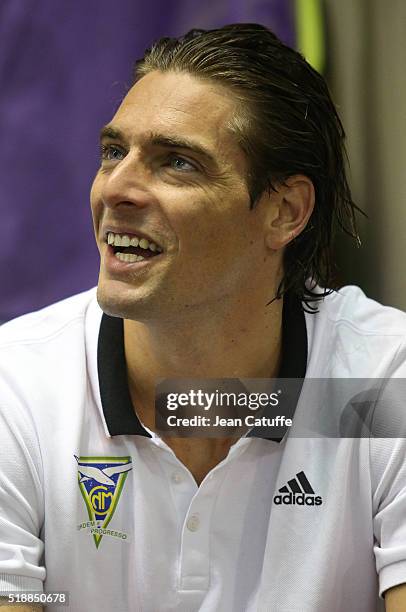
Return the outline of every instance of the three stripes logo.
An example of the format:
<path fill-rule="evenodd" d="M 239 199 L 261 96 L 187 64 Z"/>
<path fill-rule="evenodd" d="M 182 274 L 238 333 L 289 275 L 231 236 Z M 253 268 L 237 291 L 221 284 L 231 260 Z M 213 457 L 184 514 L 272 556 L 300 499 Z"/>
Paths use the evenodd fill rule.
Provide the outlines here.
<path fill-rule="evenodd" d="M 322 496 L 315 496 L 315 492 L 312 487 L 304 472 L 302 470 L 292 479 L 288 481 L 287 485 L 282 486 L 274 497 L 274 503 L 277 505 L 288 505 L 311 506 L 317 506 L 322 504 Z"/>

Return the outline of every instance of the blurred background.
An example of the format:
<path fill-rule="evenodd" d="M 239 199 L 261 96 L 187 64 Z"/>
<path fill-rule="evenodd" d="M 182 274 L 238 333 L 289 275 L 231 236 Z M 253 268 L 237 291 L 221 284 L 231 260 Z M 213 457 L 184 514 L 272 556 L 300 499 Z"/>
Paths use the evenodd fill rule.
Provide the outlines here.
<path fill-rule="evenodd" d="M 346 131 L 353 197 L 370 219 L 359 219 L 363 246 L 358 249 L 344 236 L 337 239 L 336 248 L 340 268 L 338 277 L 342 284 L 359 284 L 366 293 L 383 303 L 406 309 L 405 255 L 406 219 L 406 4 L 405 0 L 339 0 L 207 0 L 198 3 L 190 0 L 115 0 L 0 0 L 0 207 L 2 226 L 0 245 L 0 321 L 4 321 L 91 287 L 97 283 L 98 256 L 93 237 L 88 193 L 98 165 L 98 134 L 101 126 L 110 120 L 130 84 L 134 61 L 157 37 L 179 35 L 194 27 L 211 28 L 233 22 L 259 22 L 271 28 L 282 40 L 300 50 L 312 65 L 326 76 Z"/>

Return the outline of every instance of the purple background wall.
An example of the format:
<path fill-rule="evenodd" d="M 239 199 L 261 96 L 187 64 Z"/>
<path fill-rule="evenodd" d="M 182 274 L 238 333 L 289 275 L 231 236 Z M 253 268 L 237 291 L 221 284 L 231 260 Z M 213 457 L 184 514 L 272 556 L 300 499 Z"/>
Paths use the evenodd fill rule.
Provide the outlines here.
<path fill-rule="evenodd" d="M 5 320 L 38 308 L 95 285 L 98 272 L 98 256 L 93 237 L 89 204 L 89 189 L 98 165 L 98 134 L 100 127 L 110 119 L 128 87 L 134 61 L 154 39 L 166 35 L 179 35 L 193 27 L 209 28 L 233 22 L 259 22 L 270 27 L 288 44 L 295 44 L 290 0 L 249 0 L 191 2 L 187 0 L 171 0 L 142 2 L 138 0 L 120 0 L 114 3 L 106 0 L 1 0 L 0 10 L 0 208 L 2 223 L 0 246 L 0 320 Z"/>

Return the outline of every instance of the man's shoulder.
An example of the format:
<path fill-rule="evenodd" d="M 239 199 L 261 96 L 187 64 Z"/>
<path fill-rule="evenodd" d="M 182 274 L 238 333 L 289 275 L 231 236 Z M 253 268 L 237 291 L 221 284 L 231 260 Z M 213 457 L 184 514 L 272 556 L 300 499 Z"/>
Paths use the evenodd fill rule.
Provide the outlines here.
<path fill-rule="evenodd" d="M 70 329 L 75 326 L 84 328 L 86 316 L 90 308 L 97 308 L 96 295 L 96 287 L 86 291 L 67 298 L 34 312 L 28 313 L 3 324 L 0 328 L 0 350 L 9 349 L 13 346 L 43 343 L 60 335 L 65 331 L 69 333 Z"/>
<path fill-rule="evenodd" d="M 329 321 L 337 326 L 350 326 L 361 334 L 394 335 L 404 335 L 406 332 L 406 313 L 396 308 L 384 305 L 366 296 L 364 292 L 357 286 L 345 286 L 326 297 L 321 305 L 321 309 L 322 316 L 326 317 Z"/>
<path fill-rule="evenodd" d="M 400 365 L 403 372 L 406 361 L 406 314 L 398 309 L 384 305 L 367 297 L 359 287 L 346 286 L 326 296 L 319 306 L 318 313 L 306 315 L 311 357 L 320 362 L 325 361 L 323 367 L 317 366 L 317 370 L 332 376 L 355 377 L 381 376 L 392 375 Z"/>
<path fill-rule="evenodd" d="M 15 417 L 17 406 L 29 407 L 29 411 L 35 408 L 36 414 L 43 414 L 46 406 L 56 406 L 62 397 L 73 392 L 79 395 L 85 389 L 90 369 L 94 376 L 99 328 L 102 313 L 97 303 L 95 290 L 93 289 L 61 301 L 38 311 L 22 316 L 3 325 L 0 329 L 0 393 L 2 402 L 1 411 L 7 410 L 8 418 Z"/>

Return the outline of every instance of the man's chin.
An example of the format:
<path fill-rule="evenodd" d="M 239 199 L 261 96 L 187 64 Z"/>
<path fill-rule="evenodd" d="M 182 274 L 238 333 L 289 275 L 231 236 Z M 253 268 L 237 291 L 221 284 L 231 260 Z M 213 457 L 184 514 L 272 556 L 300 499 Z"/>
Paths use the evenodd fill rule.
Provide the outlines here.
<path fill-rule="evenodd" d="M 113 317 L 128 318 L 130 319 L 135 318 L 136 304 L 136 300 L 129 294 L 132 292 L 123 290 L 114 291 L 114 288 L 105 286 L 105 283 L 99 283 L 97 290 L 97 300 L 100 307 L 105 314 Z"/>

